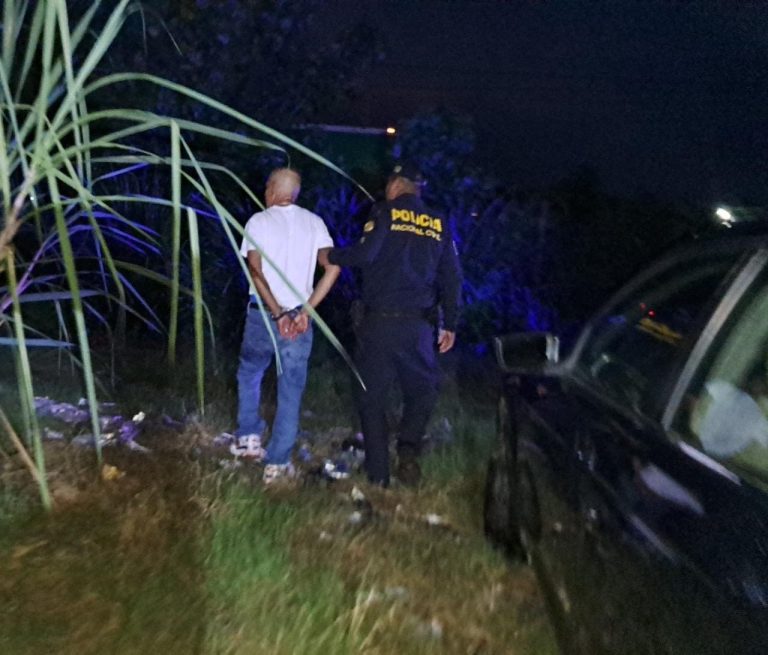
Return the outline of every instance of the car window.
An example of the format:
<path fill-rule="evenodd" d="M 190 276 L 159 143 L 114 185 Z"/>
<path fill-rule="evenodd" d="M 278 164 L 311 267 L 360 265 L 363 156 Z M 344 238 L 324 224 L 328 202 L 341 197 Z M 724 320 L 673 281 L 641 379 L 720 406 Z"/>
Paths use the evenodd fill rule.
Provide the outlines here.
<path fill-rule="evenodd" d="M 768 480 L 768 281 L 763 280 L 752 287 L 723 329 L 689 388 L 677 417 L 673 424 L 673 429 L 706 453 L 726 465 Z"/>
<path fill-rule="evenodd" d="M 679 358 L 679 354 L 696 334 L 705 317 L 714 306 L 720 287 L 733 267 L 734 258 L 720 255 L 676 262 L 659 271 L 598 320 L 582 352 L 577 366 L 582 376 L 618 401 L 636 410 L 647 411 L 652 407 L 657 393 L 667 380 Z"/>

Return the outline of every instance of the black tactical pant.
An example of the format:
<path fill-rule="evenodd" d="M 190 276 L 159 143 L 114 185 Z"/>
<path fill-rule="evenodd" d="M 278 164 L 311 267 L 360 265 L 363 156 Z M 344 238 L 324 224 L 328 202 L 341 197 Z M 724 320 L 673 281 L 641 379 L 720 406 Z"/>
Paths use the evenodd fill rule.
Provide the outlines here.
<path fill-rule="evenodd" d="M 437 364 L 436 335 L 434 325 L 422 318 L 371 314 L 365 317 L 359 331 L 356 364 L 366 387 L 365 392 L 358 387 L 358 406 L 364 438 L 366 472 L 371 481 L 385 486 L 389 485 L 389 430 L 386 417 L 387 402 L 394 383 L 399 382 L 403 397 L 403 413 L 397 445 L 400 456 L 416 456 L 420 454 L 426 427 L 438 396 L 439 373 Z"/>

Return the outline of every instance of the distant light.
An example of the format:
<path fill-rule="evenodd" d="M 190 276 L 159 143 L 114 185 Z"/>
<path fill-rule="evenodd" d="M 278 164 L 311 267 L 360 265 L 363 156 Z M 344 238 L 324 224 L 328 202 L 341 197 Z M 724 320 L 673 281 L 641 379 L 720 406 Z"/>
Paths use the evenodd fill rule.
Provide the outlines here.
<path fill-rule="evenodd" d="M 722 220 L 727 221 L 733 220 L 733 216 L 731 212 L 725 208 L 721 207 L 717 207 L 715 214 Z"/>
<path fill-rule="evenodd" d="M 715 214 L 722 224 L 727 227 L 731 227 L 735 219 L 734 215 L 727 209 L 723 207 L 718 207 L 715 212 Z"/>
<path fill-rule="evenodd" d="M 391 127 L 391 126 L 386 128 L 386 134 L 391 135 L 397 134 L 396 133 L 397 131 L 395 127 Z"/>

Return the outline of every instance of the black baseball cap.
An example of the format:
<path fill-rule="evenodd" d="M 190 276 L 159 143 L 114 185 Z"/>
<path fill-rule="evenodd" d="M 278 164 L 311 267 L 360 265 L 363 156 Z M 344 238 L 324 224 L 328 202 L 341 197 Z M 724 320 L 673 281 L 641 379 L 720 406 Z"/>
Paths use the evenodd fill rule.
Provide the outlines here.
<path fill-rule="evenodd" d="M 403 177 L 418 185 L 424 184 L 425 182 L 424 178 L 418 166 L 413 162 L 402 162 L 395 165 L 392 170 L 389 177 L 391 179 L 395 177 Z"/>

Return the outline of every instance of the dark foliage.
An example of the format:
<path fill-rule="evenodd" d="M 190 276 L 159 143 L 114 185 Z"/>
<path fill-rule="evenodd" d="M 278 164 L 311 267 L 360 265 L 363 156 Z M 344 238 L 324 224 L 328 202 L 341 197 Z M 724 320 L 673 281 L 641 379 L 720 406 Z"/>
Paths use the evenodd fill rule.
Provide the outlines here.
<path fill-rule="evenodd" d="M 477 164 L 474 155 L 474 131 L 470 119 L 441 111 L 412 118 L 401 126 L 392 156 L 418 162 L 427 180 L 425 199 L 448 213 L 465 271 L 463 339 L 479 344 L 486 343 L 495 334 L 519 330 L 556 330 L 569 333 L 611 292 L 638 268 L 673 243 L 707 228 L 703 212 L 666 206 L 651 199 L 625 199 L 613 197 L 601 191 L 598 179 L 586 169 L 550 189 L 523 190 L 514 186 L 514 180 L 500 180 Z"/>
<path fill-rule="evenodd" d="M 554 329 L 566 332 L 583 320 L 599 301 L 642 264 L 669 244 L 701 229 L 703 217 L 694 211 L 664 206 L 650 199 L 630 200 L 607 196 L 589 171 L 583 171 L 549 189 L 524 189 L 484 168 L 475 156 L 475 132 L 471 120 L 444 110 L 417 116 L 400 125 L 391 158 L 416 160 L 427 178 L 426 200 L 448 214 L 465 270 L 463 340 L 483 345 L 495 334 L 515 330 Z M 162 0 L 134 15 L 109 58 L 104 73 L 131 68 L 179 80 L 275 127 L 291 130 L 335 114 L 356 91 L 360 78 L 382 55 L 376 30 L 360 25 L 319 42 L 312 34 L 313 12 L 319 1 L 293 3 L 286 0 Z M 225 344 L 237 341 L 247 285 L 228 245 L 213 219 L 201 223 L 207 296 Z M 357 239 L 371 202 L 350 185 L 295 156 L 290 160 L 304 172 L 302 203 L 318 212 L 327 222 L 336 243 L 343 246 Z M 202 157 L 228 165 L 260 193 L 268 169 L 286 162 L 285 154 L 254 154 L 246 148 L 207 150 L 205 140 L 198 137 L 193 146 Z M 164 92 L 133 83 L 126 89 L 127 103 L 165 113 L 216 123 L 208 110 Z M 324 309 L 333 328 L 343 334 L 348 325 L 348 306 L 356 296 L 355 274 L 346 270 Z M 168 185 L 167 174 L 146 168 L 124 183 L 136 191 Z M 223 179 L 220 191 L 244 222 L 257 207 Z M 146 216 L 144 222 L 167 239 L 167 213 Z M 325 136 L 307 132 L 295 133 L 299 139 L 323 152 Z M 191 194 L 187 199 L 203 211 L 212 211 Z M 151 150 L 162 151 L 168 144 L 153 143 Z M 87 3 L 72 3 L 75 12 Z M 365 184 L 374 183 L 369 171 Z"/>

